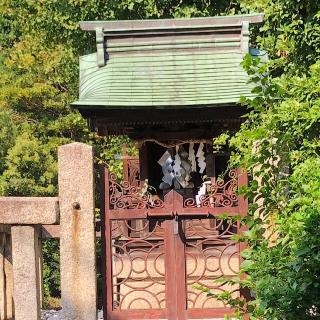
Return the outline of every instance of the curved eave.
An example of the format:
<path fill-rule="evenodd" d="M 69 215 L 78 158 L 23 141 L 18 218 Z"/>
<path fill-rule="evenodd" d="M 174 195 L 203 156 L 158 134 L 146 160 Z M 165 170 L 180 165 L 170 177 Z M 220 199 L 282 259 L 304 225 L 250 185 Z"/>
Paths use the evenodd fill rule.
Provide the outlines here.
<path fill-rule="evenodd" d="M 147 110 L 152 109 L 160 109 L 169 111 L 173 108 L 183 109 L 184 107 L 191 108 L 215 108 L 227 106 L 234 106 L 239 104 L 240 95 L 238 98 L 232 101 L 228 99 L 220 99 L 219 101 L 215 102 L 211 100 L 201 100 L 201 103 L 196 104 L 193 102 L 188 103 L 185 101 L 168 101 L 160 103 L 146 103 L 144 104 L 136 102 L 132 102 L 130 105 L 121 103 L 121 101 L 118 103 L 113 102 L 112 104 L 108 104 L 101 101 L 85 101 L 81 100 L 71 103 L 71 107 L 81 110 L 114 110 L 123 109 L 121 110 L 143 109 Z M 247 97 L 253 96 L 253 94 L 246 94 L 246 98 Z"/>

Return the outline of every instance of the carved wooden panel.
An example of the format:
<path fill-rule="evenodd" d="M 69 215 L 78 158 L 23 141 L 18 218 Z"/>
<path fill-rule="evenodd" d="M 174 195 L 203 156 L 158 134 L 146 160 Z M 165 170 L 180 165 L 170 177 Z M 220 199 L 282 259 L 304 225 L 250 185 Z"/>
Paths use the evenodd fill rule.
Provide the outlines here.
<path fill-rule="evenodd" d="M 198 202 L 191 198 L 186 199 L 173 189 L 162 198 L 146 193 L 142 183 L 119 182 L 115 176 L 105 171 L 105 230 L 106 252 L 106 311 L 109 319 L 119 320 L 130 319 L 204 319 L 223 318 L 226 314 L 233 315 L 232 309 L 217 299 L 214 295 L 229 290 L 236 298 L 240 295 L 238 287 L 227 284 L 224 280 L 237 276 L 240 264 L 240 244 L 231 237 L 240 232 L 240 226 L 234 216 L 245 213 L 247 209 L 246 200 L 236 194 L 236 188 L 246 183 L 246 174 L 238 170 L 232 170 L 224 180 L 213 181 L 207 193 Z M 213 295 L 208 296 L 195 287 L 200 285 L 207 287 Z M 230 217 L 226 219 L 218 218 L 222 213 Z"/>
<path fill-rule="evenodd" d="M 114 310 L 155 309 L 162 309 L 166 307 L 165 290 L 165 266 L 164 241 L 161 221 L 159 220 L 152 224 L 146 219 L 141 220 L 136 220 L 112 221 L 111 226 L 112 275 L 113 306 Z"/>

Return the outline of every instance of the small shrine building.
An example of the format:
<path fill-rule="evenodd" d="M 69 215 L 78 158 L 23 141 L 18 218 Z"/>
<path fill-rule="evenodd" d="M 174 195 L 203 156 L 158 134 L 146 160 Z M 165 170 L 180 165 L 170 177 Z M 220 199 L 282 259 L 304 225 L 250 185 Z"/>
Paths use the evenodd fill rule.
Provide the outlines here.
<path fill-rule="evenodd" d="M 82 30 L 95 32 L 97 52 L 80 57 L 80 76 L 79 99 L 73 104 L 88 121 L 90 128 L 102 135 L 127 135 L 139 145 L 139 157 L 124 156 L 124 181 L 119 181 L 116 176 L 107 169 L 103 169 L 104 187 L 102 213 L 104 232 L 104 295 L 105 319 L 222 319 L 227 314 L 232 316 L 233 310 L 213 295 L 229 290 L 236 298 L 244 293 L 221 279 L 236 277 L 241 261 L 240 252 L 243 246 L 231 237 L 240 231 L 240 225 L 234 217 L 247 214 L 247 201 L 236 193 L 238 187 L 247 183 L 246 174 L 239 169 L 227 170 L 228 154 L 225 150 L 214 150 L 212 140 L 224 131 L 235 132 L 239 128 L 247 109 L 239 104 L 240 96 L 252 97 L 252 84 L 248 83 L 248 76 L 240 64 L 246 54 L 263 57 L 260 51 L 249 46 L 249 25 L 262 22 L 263 14 L 203 18 L 130 21 L 94 21 L 81 23 Z M 213 296 L 199 290 L 199 286 L 208 287 Z"/>

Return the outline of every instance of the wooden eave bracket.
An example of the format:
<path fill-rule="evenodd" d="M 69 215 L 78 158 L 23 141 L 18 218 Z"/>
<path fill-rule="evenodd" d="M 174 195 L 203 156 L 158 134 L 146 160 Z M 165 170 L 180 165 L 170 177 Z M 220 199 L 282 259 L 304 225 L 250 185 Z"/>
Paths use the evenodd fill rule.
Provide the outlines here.
<path fill-rule="evenodd" d="M 249 38 L 250 34 L 249 29 L 249 21 L 244 21 L 242 22 L 241 39 L 241 48 L 244 55 L 246 55 L 248 52 L 249 54 Z"/>
<path fill-rule="evenodd" d="M 98 67 L 102 67 L 105 66 L 105 43 L 104 34 L 104 30 L 102 27 L 98 27 L 94 30 L 96 31 L 96 39 L 97 53 L 96 51 L 97 59 L 97 63 Z"/>

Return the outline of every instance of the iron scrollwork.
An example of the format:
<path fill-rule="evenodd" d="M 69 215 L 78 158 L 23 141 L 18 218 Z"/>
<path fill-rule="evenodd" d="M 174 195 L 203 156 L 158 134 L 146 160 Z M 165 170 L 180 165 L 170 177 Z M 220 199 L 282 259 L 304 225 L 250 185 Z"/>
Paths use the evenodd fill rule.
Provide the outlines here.
<path fill-rule="evenodd" d="M 184 201 L 184 208 L 211 207 L 236 207 L 238 204 L 238 197 L 236 193 L 236 189 L 238 184 L 238 173 L 235 169 L 229 171 L 226 179 L 218 179 L 215 183 L 210 185 L 209 193 L 200 196 L 198 201 L 193 198 L 189 198 Z"/>
<path fill-rule="evenodd" d="M 111 173 L 109 176 L 109 184 L 110 206 L 110 210 L 129 209 L 137 209 L 160 208 L 164 208 L 164 202 L 158 197 L 151 194 L 148 190 L 148 186 L 143 186 L 131 185 L 130 182 L 126 181 L 119 183 L 117 179 L 116 175 Z"/>

